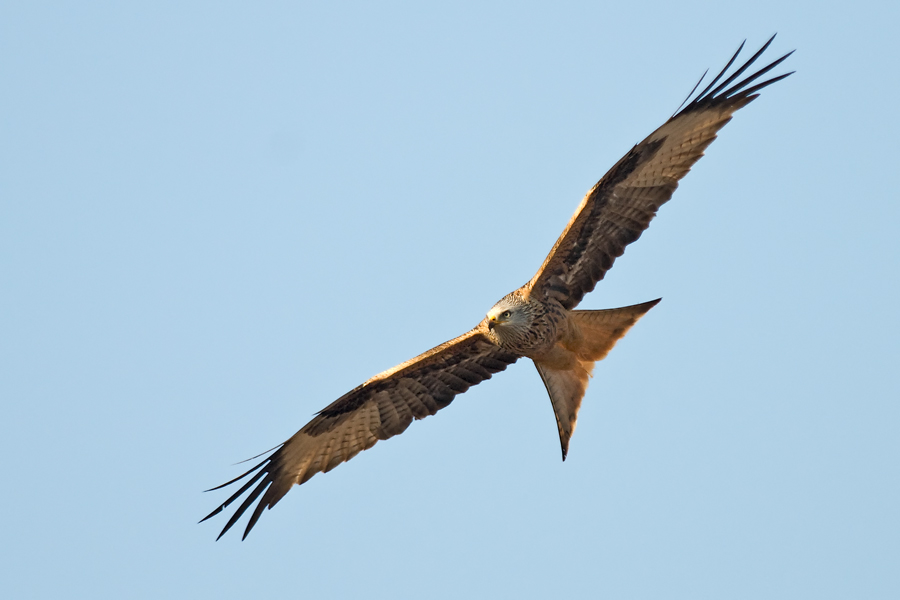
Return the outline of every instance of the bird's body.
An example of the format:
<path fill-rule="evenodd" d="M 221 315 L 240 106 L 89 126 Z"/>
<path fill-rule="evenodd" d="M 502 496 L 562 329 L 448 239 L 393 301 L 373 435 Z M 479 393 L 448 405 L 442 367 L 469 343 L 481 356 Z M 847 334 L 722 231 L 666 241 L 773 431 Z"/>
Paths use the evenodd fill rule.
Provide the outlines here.
<path fill-rule="evenodd" d="M 611 310 L 574 310 L 581 300 L 603 277 L 628 244 L 639 238 L 661 205 L 668 200 L 683 177 L 736 111 L 756 98 L 756 92 L 790 74 L 780 75 L 748 88 L 750 84 L 786 59 L 787 54 L 739 82 L 732 84 L 766 49 L 771 41 L 732 74 L 721 81 L 741 49 L 711 83 L 673 117 L 625 155 L 586 195 L 537 273 L 528 283 L 501 299 L 474 329 L 369 379 L 319 412 L 311 421 L 254 468 L 215 490 L 250 476 L 247 482 L 204 520 L 213 517 L 250 490 L 220 534 L 220 538 L 261 495 L 243 535 L 250 532 L 264 508 L 271 508 L 296 484 L 302 484 L 318 472 L 326 472 L 380 441 L 403 432 L 413 421 L 437 413 L 457 396 L 522 358 L 531 358 L 539 371 L 554 408 L 564 461 L 581 403 L 596 362 L 604 358 L 619 338 L 659 300 Z"/>

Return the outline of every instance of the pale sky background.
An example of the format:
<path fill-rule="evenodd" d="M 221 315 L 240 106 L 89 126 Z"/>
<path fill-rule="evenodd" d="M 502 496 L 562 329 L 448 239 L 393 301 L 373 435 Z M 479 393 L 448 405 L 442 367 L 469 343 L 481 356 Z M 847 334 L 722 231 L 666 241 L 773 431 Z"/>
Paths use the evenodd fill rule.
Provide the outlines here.
<path fill-rule="evenodd" d="M 898 2 L 719 2 L 443 3 L 157 3 L 3 3 L 0 7 L 0 462 L 3 475 L 0 580 L 7 598 L 900 598 L 900 203 L 897 195 L 900 79 Z M 241 461 L 288 438 L 317 411 L 365 379 L 473 327 L 496 300 L 530 279 L 586 191 L 621 155 L 671 115 L 705 68 L 720 69 L 743 38 L 753 51 L 777 31 L 769 59 L 797 48 L 783 69 L 798 71 L 738 114 L 654 221 L 581 307 L 605 308 L 664 298 L 597 369 L 564 464 L 548 397 L 528 360 L 457 398 L 449 408 L 287 495 L 241 544 L 239 529 L 214 542 L 226 518 L 196 524 L 228 494 L 200 492 L 239 474 Z"/>

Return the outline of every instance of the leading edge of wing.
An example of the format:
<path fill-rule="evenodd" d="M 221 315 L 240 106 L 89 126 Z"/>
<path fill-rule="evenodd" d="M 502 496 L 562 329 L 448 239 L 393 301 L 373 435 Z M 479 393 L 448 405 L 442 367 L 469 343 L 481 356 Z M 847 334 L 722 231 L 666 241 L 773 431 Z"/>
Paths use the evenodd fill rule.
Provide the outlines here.
<path fill-rule="evenodd" d="M 434 414 L 451 403 L 454 397 L 503 370 L 521 357 L 501 350 L 485 334 L 480 326 L 374 377 L 337 400 L 315 415 L 313 419 L 262 461 L 241 475 L 208 491 L 221 489 L 247 478 L 241 487 L 200 522 L 205 521 L 222 512 L 246 493 L 250 492 L 227 522 L 216 540 L 221 538 L 259 498 L 246 526 L 242 539 L 245 539 L 258 520 L 264 508 L 271 508 L 296 484 L 302 484 L 319 472 L 327 472 L 379 441 L 402 433 L 412 421 Z"/>

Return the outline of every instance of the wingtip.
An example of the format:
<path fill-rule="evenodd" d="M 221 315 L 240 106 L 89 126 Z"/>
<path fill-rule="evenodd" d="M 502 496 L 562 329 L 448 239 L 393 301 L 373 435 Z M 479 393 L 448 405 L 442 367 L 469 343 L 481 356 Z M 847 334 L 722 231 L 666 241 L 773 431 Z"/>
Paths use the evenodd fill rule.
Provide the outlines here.
<path fill-rule="evenodd" d="M 224 508 L 224 506 L 220 506 L 217 508 L 198 522 L 198 524 L 202 523 L 206 521 L 216 515 L 220 513 Z"/>

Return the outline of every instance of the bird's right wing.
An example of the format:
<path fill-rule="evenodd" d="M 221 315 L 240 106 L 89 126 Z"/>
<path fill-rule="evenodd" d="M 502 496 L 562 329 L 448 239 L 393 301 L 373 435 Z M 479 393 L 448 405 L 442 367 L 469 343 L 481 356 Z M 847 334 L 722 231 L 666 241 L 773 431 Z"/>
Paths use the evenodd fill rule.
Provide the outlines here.
<path fill-rule="evenodd" d="M 272 507 L 296 484 L 302 484 L 319 472 L 327 472 L 383 439 L 402 433 L 414 419 L 420 419 L 433 414 L 450 404 L 454 397 L 514 363 L 520 356 L 503 350 L 487 337 L 484 322 L 476 328 L 421 355 L 376 376 L 337 400 L 321 411 L 306 425 L 259 464 L 242 475 L 214 489 L 219 489 L 248 477 L 243 486 L 204 519 L 208 519 L 224 510 L 248 490 L 253 489 L 224 527 L 219 537 L 229 530 L 258 497 L 262 495 L 251 516 L 244 533 L 244 539 L 257 521 L 263 509 Z"/>

